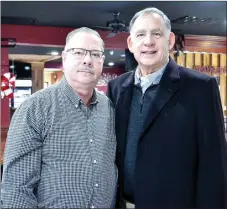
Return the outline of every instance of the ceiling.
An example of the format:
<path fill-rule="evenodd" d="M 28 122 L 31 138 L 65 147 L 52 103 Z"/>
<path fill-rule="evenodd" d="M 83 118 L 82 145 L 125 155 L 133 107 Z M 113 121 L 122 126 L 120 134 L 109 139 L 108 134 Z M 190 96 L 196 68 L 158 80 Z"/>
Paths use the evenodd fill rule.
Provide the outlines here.
<path fill-rule="evenodd" d="M 127 26 L 129 24 L 130 20 L 136 12 L 147 7 L 153 6 L 163 11 L 169 18 L 172 22 L 172 29 L 175 33 L 182 34 L 203 35 L 222 36 L 226 36 L 226 2 L 209 1 L 207 2 L 169 2 L 157 1 L 147 2 L 127 1 L 103 2 L 70 1 L 66 2 L 60 1 L 51 1 L 47 2 L 43 1 L 5 1 L 1 3 L 1 24 L 8 24 L 31 25 L 47 26 L 68 27 L 76 28 L 83 26 L 91 27 L 92 28 L 105 27 L 107 22 L 113 19 L 112 12 L 120 12 L 119 19 L 125 21 Z M 16 46 L 18 47 L 8 49 L 10 54 L 14 55 L 14 59 L 17 59 L 15 55 L 41 55 L 40 60 L 46 61 L 55 59 L 60 62 L 59 56 L 53 56 L 49 53 L 54 50 L 61 52 L 63 48 L 55 48 L 32 46 Z M 105 52 L 106 57 L 105 66 L 108 66 L 109 62 L 113 61 L 116 65 L 120 65 L 124 64 L 124 58 L 120 56 L 125 52 L 122 50 L 114 51 L 114 55 L 111 55 L 109 50 Z M 195 22 L 191 24 L 183 24 L 185 21 L 174 21 L 186 16 L 197 18 L 210 18 L 211 22 Z M 37 56 L 35 59 L 39 59 Z"/>

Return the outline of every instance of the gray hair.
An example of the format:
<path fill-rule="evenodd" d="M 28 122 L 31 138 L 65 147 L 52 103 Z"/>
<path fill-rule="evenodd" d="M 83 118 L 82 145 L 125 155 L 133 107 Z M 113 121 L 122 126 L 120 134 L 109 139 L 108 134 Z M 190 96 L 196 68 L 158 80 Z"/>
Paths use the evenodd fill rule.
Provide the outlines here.
<path fill-rule="evenodd" d="M 136 13 L 132 19 L 131 19 L 129 27 L 129 31 L 131 34 L 131 31 L 135 22 L 138 17 L 148 14 L 152 14 L 155 13 L 160 15 L 164 21 L 165 24 L 168 31 L 169 32 L 171 32 L 171 24 L 169 18 L 160 10 L 154 7 L 151 7 L 144 9 Z"/>
<path fill-rule="evenodd" d="M 88 33 L 93 34 L 99 37 L 100 40 L 102 45 L 102 49 L 104 52 L 104 42 L 98 32 L 94 30 L 87 27 L 83 27 L 76 29 L 72 31 L 67 35 L 66 40 L 66 45 L 67 45 L 71 38 L 76 34 L 80 32 L 84 32 Z"/>

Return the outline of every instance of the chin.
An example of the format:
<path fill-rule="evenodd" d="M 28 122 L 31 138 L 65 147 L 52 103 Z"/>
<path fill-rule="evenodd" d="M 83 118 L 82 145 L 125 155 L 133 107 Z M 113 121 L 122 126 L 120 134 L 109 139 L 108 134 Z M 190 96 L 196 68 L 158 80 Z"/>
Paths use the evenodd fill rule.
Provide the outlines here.
<path fill-rule="evenodd" d="M 85 77 L 83 78 L 77 79 L 82 83 L 90 83 L 94 80 L 93 79 Z"/>
<path fill-rule="evenodd" d="M 151 67 L 157 65 L 156 62 L 151 62 L 151 60 L 147 61 L 142 61 L 141 64 L 142 65 L 145 67 Z"/>
<path fill-rule="evenodd" d="M 81 80 L 90 80 L 94 79 L 94 75 L 90 74 L 83 74 L 85 75 L 80 75 L 77 77 Z"/>
<path fill-rule="evenodd" d="M 96 81 L 94 79 L 88 78 L 85 78 L 78 80 L 81 81 L 79 82 L 85 85 L 88 85 L 93 86 L 94 85 Z"/>
<path fill-rule="evenodd" d="M 161 65 L 161 64 L 163 61 L 159 59 L 155 58 L 152 59 L 152 58 L 148 59 L 141 59 L 140 63 L 145 66 L 154 66 Z"/>

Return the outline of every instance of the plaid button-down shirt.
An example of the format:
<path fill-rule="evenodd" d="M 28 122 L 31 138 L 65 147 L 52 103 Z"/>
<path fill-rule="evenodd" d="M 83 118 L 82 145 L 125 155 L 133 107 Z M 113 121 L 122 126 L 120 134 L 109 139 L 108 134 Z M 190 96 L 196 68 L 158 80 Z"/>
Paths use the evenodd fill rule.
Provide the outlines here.
<path fill-rule="evenodd" d="M 1 197 L 4 208 L 109 208 L 114 207 L 117 182 L 117 170 L 115 164 L 115 160 L 116 144 L 114 126 L 114 110 L 108 98 L 98 92 L 94 92 L 91 103 L 89 107 L 85 107 L 79 98 L 68 84 L 64 76 L 62 80 L 59 84 L 50 87 L 34 94 L 22 104 L 16 111 L 11 121 L 5 148 Z"/>

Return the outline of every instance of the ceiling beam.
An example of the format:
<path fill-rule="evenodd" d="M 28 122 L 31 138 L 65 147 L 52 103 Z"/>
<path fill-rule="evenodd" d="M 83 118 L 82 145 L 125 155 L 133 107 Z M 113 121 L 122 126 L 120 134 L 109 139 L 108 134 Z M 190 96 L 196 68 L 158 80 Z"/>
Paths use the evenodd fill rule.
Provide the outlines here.
<path fill-rule="evenodd" d="M 62 28 L 58 27 L 40 26 L 15 25 L 7 24 L 2 24 L 1 27 L 1 37 L 4 38 L 15 38 L 16 40 L 16 44 L 19 45 L 45 46 L 58 47 L 64 47 L 67 34 L 75 28 Z M 111 38 L 107 38 L 107 36 L 109 32 L 107 31 L 103 31 L 97 30 L 98 34 L 99 33 L 103 40 L 105 44 L 105 48 L 108 49 L 127 49 L 127 41 L 126 41 L 129 34 L 127 33 L 121 33 Z"/>
<path fill-rule="evenodd" d="M 28 63 L 39 62 L 45 62 L 43 63 L 54 60 L 61 58 L 61 56 L 44 55 L 22 54 L 9 54 L 9 59 L 11 60 L 24 62 Z"/>
<path fill-rule="evenodd" d="M 2 38 L 16 38 L 16 44 L 19 45 L 45 46 L 58 47 L 64 47 L 65 43 L 65 39 L 68 33 L 75 28 L 66 28 L 43 26 L 27 26 L 21 25 L 1 24 L 1 32 Z M 184 35 L 185 39 L 185 50 L 192 51 L 201 51 L 217 53 L 226 53 L 226 37 L 221 37 L 194 35 L 195 36 L 189 35 Z M 111 38 L 107 38 L 108 33 L 107 31 L 103 31 L 97 30 L 105 43 L 105 49 L 115 49 L 122 50 L 127 49 L 127 41 L 128 33 L 121 33 Z"/>
<path fill-rule="evenodd" d="M 218 53 L 225 53 L 225 55 L 227 51 L 226 48 L 226 37 L 214 36 L 210 36 L 192 35 L 189 35 L 185 36 L 185 51 L 189 51 L 193 52 L 194 51 L 199 52 Z"/>

